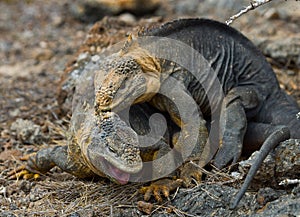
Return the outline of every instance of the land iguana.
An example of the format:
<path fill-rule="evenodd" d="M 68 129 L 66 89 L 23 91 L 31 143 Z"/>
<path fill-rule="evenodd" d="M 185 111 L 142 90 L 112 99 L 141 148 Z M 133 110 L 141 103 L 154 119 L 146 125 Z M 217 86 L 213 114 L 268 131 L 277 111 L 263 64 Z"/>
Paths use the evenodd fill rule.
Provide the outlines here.
<path fill-rule="evenodd" d="M 71 122 L 70 131 L 70 137 L 66 146 L 56 146 L 43 149 L 31 155 L 26 156 L 27 164 L 20 167 L 13 171 L 7 175 L 13 178 L 22 176 L 29 178 L 35 174 L 45 173 L 55 166 L 59 166 L 62 170 L 81 178 L 85 178 L 97 175 L 104 177 L 108 177 L 112 179 L 117 183 L 124 184 L 128 182 L 130 174 L 137 173 L 142 170 L 142 160 L 140 156 L 140 151 L 138 147 L 138 138 L 136 132 L 125 123 L 117 114 L 110 112 L 106 112 L 96 117 L 93 106 L 94 104 L 93 71 L 86 70 L 82 70 L 81 74 L 79 77 L 81 85 L 77 87 L 73 96 L 73 101 Z"/>
<path fill-rule="evenodd" d="M 53 167 L 57 166 L 66 172 L 80 178 L 89 178 L 97 176 L 108 178 L 114 182 L 122 185 L 126 184 L 130 181 L 143 181 L 146 175 L 148 180 L 152 180 L 152 177 L 160 177 L 160 173 L 165 174 L 165 171 L 154 168 L 144 168 L 143 162 L 152 161 L 162 156 L 167 152 L 171 151 L 168 141 L 168 136 L 167 132 L 163 138 L 159 138 L 151 137 L 157 142 L 145 147 L 140 147 L 137 132 L 140 135 L 146 135 L 152 130 L 149 124 L 149 117 L 157 111 L 149 105 L 143 104 L 144 105 L 133 106 L 130 111 L 130 119 L 131 127 L 116 114 L 112 112 L 101 113 L 101 117 L 95 117 L 93 110 L 84 110 L 82 114 L 74 113 L 71 136 L 73 137 L 68 140 L 68 145 L 49 147 L 24 157 L 27 161 L 27 165 L 23 165 L 8 174 L 9 178 L 18 178 L 22 176 L 27 180 L 40 174 L 45 174 L 50 171 Z M 182 180 L 178 179 L 173 182 L 174 188 L 180 186 Z M 171 166 L 174 158 L 167 158 L 165 163 L 167 163 Z M 156 198 L 160 200 L 160 196 Z"/>
<path fill-rule="evenodd" d="M 24 179 L 36 178 L 41 174 L 45 174 L 50 171 L 53 167 L 57 166 L 66 172 L 80 178 L 86 178 L 98 176 L 108 178 L 114 182 L 123 185 L 130 181 L 139 182 L 159 179 L 158 181 L 151 184 L 152 188 L 143 187 L 141 190 L 149 199 L 154 194 L 157 201 L 162 201 L 161 193 L 167 198 L 170 190 L 174 190 L 182 184 L 181 178 L 173 179 L 173 176 L 181 177 L 173 171 L 179 166 L 176 166 L 175 153 L 167 158 L 165 156 L 166 153 L 172 152 L 172 144 L 171 140 L 173 135 L 178 129 L 174 123 L 166 116 L 167 123 L 165 132 L 159 132 L 163 129 L 159 125 L 164 123 L 158 122 L 151 122 L 151 116 L 159 111 L 147 103 L 132 106 L 129 112 L 128 123 L 121 119 L 123 114 L 119 115 L 113 112 L 103 112 L 97 115 L 94 110 L 95 91 L 94 84 L 100 82 L 104 75 L 100 77 L 98 70 L 107 66 L 102 64 L 103 56 L 94 55 L 90 61 L 86 60 L 84 65 L 79 68 L 72 69 L 76 76 L 70 74 L 66 81 L 76 85 L 74 92 L 69 94 L 72 101 L 72 113 L 70 131 L 67 145 L 60 145 L 43 149 L 35 153 L 26 156 L 22 159 L 27 161 L 27 165 L 22 165 L 6 175 L 11 179 L 18 178 L 26 178 Z M 146 146 L 141 146 L 138 135 L 148 138 Z M 165 189 L 166 180 L 168 180 L 168 190 Z M 162 177 L 168 177 L 169 179 L 160 179 Z M 167 165 L 170 167 L 163 167 L 160 165 Z M 96 56 L 98 61 L 95 61 Z"/>
<path fill-rule="evenodd" d="M 260 153 L 250 170 L 242 187 L 230 208 L 235 208 L 263 160 L 272 148 L 288 138 L 300 138 L 300 122 L 295 116 L 300 110 L 298 104 L 280 88 L 273 70 L 262 54 L 248 39 L 235 29 L 216 21 L 205 19 L 180 19 L 145 31 L 135 40 L 129 40 L 123 49 L 114 55 L 119 64 L 112 66 L 107 72 L 106 78 L 97 86 L 95 111 L 99 112 L 124 109 L 132 104 L 136 104 L 147 101 L 160 110 L 168 112 L 172 119 L 181 129 L 184 139 L 180 141 L 179 149 L 183 149 L 190 142 L 189 138 L 196 134 L 189 132 L 185 127 L 191 119 L 181 120 L 187 113 L 200 115 L 200 128 L 202 129 L 208 126 L 210 133 L 217 127 L 219 133 L 212 138 L 206 143 L 200 142 L 198 150 L 192 154 L 200 160 L 200 166 L 202 166 L 214 157 L 213 164 L 219 168 L 226 166 L 230 162 L 235 163 L 239 158 L 243 148 L 254 149 L 261 146 Z M 173 40 L 184 44 L 204 57 L 206 65 L 197 65 L 196 58 L 183 50 L 180 46 L 176 47 Z M 199 67 L 191 67 L 195 72 L 188 71 L 186 67 L 176 63 L 174 59 Z M 197 104 L 196 108 L 185 103 L 185 99 L 192 97 Z M 176 79 L 179 88 L 168 88 L 171 79 Z M 179 114 L 177 107 L 179 103 L 185 109 L 183 114 Z M 173 98 L 167 97 L 160 93 L 164 88 Z M 119 67 L 128 69 L 120 73 Z M 220 83 L 221 90 L 213 83 Z M 211 67 L 214 72 L 206 70 Z"/>

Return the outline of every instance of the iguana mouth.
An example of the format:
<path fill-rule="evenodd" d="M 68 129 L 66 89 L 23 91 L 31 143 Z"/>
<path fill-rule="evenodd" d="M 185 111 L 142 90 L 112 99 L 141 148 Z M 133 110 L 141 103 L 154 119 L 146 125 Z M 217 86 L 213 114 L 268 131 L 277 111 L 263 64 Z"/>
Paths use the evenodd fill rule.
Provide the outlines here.
<path fill-rule="evenodd" d="M 123 185 L 128 183 L 129 182 L 130 174 L 123 171 L 117 168 L 110 163 L 106 160 L 103 161 L 106 168 L 107 175 L 111 178 L 118 182 L 119 184 Z"/>

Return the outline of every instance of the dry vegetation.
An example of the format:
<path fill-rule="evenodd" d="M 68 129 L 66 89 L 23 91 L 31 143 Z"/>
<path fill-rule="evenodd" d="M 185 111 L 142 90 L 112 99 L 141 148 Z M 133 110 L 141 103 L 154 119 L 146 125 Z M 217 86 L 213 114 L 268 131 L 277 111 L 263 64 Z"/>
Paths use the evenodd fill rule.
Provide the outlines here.
<path fill-rule="evenodd" d="M 66 11 L 70 4 L 65 1 L 49 1 L 33 0 L 31 1 L 0 1 L 0 49 L 0 149 L 0 204 L 0 216 L 131 216 L 141 216 L 143 213 L 137 209 L 138 205 L 140 210 L 146 210 L 149 204 L 137 203 L 143 197 L 137 192 L 141 184 L 131 184 L 124 186 L 118 186 L 106 180 L 80 180 L 55 168 L 47 176 L 43 176 L 38 180 L 6 180 L 5 174 L 23 163 L 19 160 L 20 156 L 33 152 L 45 146 L 66 143 L 68 123 L 68 117 L 60 113 L 56 99 L 57 92 L 56 88 L 65 67 L 81 45 L 91 25 L 79 22 Z M 280 80 L 281 86 L 294 96 L 300 105 L 300 78 L 299 65 L 294 66 L 284 65 L 273 59 L 270 59 Z M 261 32 L 257 33 L 255 28 L 259 25 L 264 26 L 264 16 L 255 21 L 250 17 L 235 21 L 235 25 L 252 39 L 273 35 L 274 31 L 268 32 L 269 28 L 262 27 Z M 206 176 L 205 183 L 210 184 L 228 185 L 238 187 L 239 183 L 233 182 L 225 167 L 224 171 L 203 171 Z M 299 21 L 287 23 L 292 20 L 270 20 L 275 29 L 283 28 L 276 37 L 286 37 L 286 31 L 289 31 L 289 37 L 299 37 Z M 30 124 L 38 126 L 39 130 L 37 134 L 41 140 L 33 140 L 11 127 L 18 119 L 31 121 Z M 152 214 L 171 213 L 180 216 L 190 216 L 167 201 L 163 205 L 154 204 Z M 173 18 L 179 12 L 173 13 L 173 6 L 168 5 L 168 0 L 157 13 L 164 16 L 166 20 Z M 177 7 L 180 1 L 172 1 Z M 134 21 L 133 26 L 137 26 L 139 21 Z M 211 195 L 212 199 L 219 197 Z M 210 13 L 208 17 L 215 17 Z M 110 31 L 123 31 L 113 29 Z M 192 12 L 189 16 L 195 16 Z"/>

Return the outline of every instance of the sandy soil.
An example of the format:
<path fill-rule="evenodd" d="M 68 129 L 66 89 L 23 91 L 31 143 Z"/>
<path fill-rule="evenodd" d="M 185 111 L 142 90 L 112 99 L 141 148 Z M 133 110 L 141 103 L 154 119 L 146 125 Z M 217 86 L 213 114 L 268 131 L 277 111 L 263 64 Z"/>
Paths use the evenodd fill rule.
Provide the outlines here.
<path fill-rule="evenodd" d="M 66 142 L 68 123 L 69 117 L 59 112 L 56 98 L 58 83 L 65 67 L 72 59 L 85 38 L 92 24 L 81 22 L 74 17 L 69 10 L 71 1 L 61 0 L 44 1 L 40 0 L 16 1 L 1 0 L 0 5 L 0 139 L 0 216 L 73 216 L 126 216 L 126 210 L 133 208 L 134 215 L 139 216 L 143 214 L 136 209 L 136 201 L 143 200 L 137 191 L 139 184 L 128 185 L 125 189 L 106 180 L 91 181 L 79 180 L 55 168 L 49 174 L 38 181 L 17 180 L 7 180 L 5 176 L 7 172 L 22 164 L 18 157 L 36 151 L 43 147 Z M 250 13 L 235 22 L 233 26 L 239 29 L 263 49 L 267 49 L 262 44 L 267 41 L 275 42 L 287 38 L 296 38 L 300 50 L 299 36 L 299 11 L 295 10 L 295 3 L 277 6 L 275 11 L 271 11 L 268 7 Z M 221 5 L 213 7 L 196 0 L 184 4 L 180 1 L 169 0 L 164 2 L 160 8 L 153 14 L 145 17 L 162 17 L 163 21 L 179 17 L 196 16 L 210 17 L 223 21 L 231 15 L 236 9 L 234 5 L 227 8 Z M 300 103 L 300 92 L 299 51 L 298 60 L 289 54 L 281 61 L 272 55 L 272 51 L 265 51 L 276 72 L 282 87 Z M 179 213 L 178 208 L 167 205 L 160 206 L 156 204 L 154 213 Z M 139 17 L 124 15 L 119 18 L 138 24 Z M 22 131 L 22 127 L 27 128 L 26 132 Z M 29 126 L 31 134 L 27 135 Z"/>

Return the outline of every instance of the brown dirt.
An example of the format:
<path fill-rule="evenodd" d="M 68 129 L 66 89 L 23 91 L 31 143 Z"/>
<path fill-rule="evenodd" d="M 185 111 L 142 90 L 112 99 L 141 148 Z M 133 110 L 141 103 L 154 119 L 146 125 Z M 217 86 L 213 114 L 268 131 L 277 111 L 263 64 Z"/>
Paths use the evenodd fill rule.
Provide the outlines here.
<path fill-rule="evenodd" d="M 0 204 L 3 216 L 38 216 L 106 216 L 114 214 L 116 208 L 123 209 L 136 207 L 135 202 L 142 199 L 137 190 L 140 185 L 134 184 L 126 186 L 118 186 L 106 180 L 90 181 L 79 180 L 55 168 L 49 175 L 42 177 L 40 181 L 12 180 L 7 180 L 4 175 L 21 164 L 19 157 L 37 150 L 44 146 L 54 145 L 58 143 L 64 143 L 68 126 L 68 117 L 64 116 L 59 112 L 56 97 L 58 84 L 66 66 L 72 59 L 85 38 L 91 24 L 82 23 L 71 16 L 67 9 L 71 1 L 61 0 L 44 1 L 40 0 L 22 1 L 6 1 L 0 0 L 0 128 Z M 300 105 L 300 77 L 299 66 L 291 67 L 277 63 L 270 59 L 278 76 L 281 86 L 297 99 Z M 248 17 L 237 20 L 234 25 L 253 40 L 257 37 L 270 37 L 271 33 L 265 31 L 265 35 L 254 31 L 256 27 L 264 25 L 264 16 L 248 14 Z M 10 126 L 19 119 L 30 120 L 32 125 L 38 125 L 42 139 L 37 141 L 25 137 L 20 139 Z M 275 20 L 269 20 L 275 28 L 283 28 L 285 33 L 278 31 L 278 38 L 290 37 L 295 36 L 299 37 L 299 33 L 295 32 L 292 24 L 288 24 L 290 20 Z M 166 21 L 178 16 L 187 16 L 186 14 L 176 14 L 173 9 L 181 1 L 171 1 L 174 5 L 166 1 L 156 15 L 163 15 Z M 158 211 L 171 212 L 173 208 L 155 205 Z M 216 10 L 215 15 L 210 12 L 209 17 L 218 17 Z M 133 26 L 137 25 L 139 21 L 134 21 Z M 141 212 L 136 211 L 136 215 L 141 215 Z M 188 16 L 196 16 L 191 12 Z M 122 31 L 112 29 L 110 31 Z M 109 45 L 109 37 L 106 41 Z"/>

